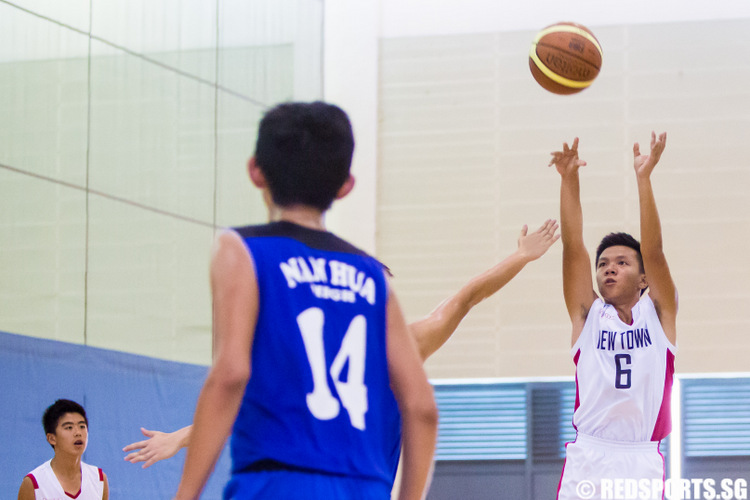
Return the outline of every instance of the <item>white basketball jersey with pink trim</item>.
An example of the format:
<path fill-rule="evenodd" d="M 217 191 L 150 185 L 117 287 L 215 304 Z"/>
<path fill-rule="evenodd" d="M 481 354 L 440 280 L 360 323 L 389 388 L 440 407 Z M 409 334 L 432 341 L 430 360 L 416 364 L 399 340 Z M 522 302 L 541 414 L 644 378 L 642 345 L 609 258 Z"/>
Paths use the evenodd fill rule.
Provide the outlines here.
<path fill-rule="evenodd" d="M 81 462 L 81 467 L 82 477 L 80 491 L 76 492 L 65 492 L 50 465 L 50 460 L 35 469 L 27 475 L 33 483 L 36 500 L 68 500 L 72 499 L 81 500 L 101 500 L 103 496 L 104 481 L 102 469 Z"/>
<path fill-rule="evenodd" d="M 660 441 L 671 432 L 670 405 L 676 347 L 669 342 L 660 323 L 652 300 L 646 293 L 632 310 L 633 323 L 628 325 L 621 321 L 614 307 L 598 299 L 593 303 L 580 336 L 571 351 L 576 365 L 576 398 L 573 422 L 577 432 L 607 440 L 627 442 Z"/>

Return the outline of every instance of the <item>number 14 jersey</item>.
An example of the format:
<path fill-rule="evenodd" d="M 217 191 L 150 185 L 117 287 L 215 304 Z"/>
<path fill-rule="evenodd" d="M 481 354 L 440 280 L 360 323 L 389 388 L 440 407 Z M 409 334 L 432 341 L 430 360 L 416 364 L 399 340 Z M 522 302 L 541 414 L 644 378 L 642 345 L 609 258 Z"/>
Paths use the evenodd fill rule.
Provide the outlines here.
<path fill-rule="evenodd" d="M 400 418 L 395 398 L 390 388 L 386 350 L 387 271 L 381 263 L 329 232 L 313 230 L 287 222 L 237 228 L 252 257 L 259 290 L 259 311 L 251 353 L 251 374 L 231 438 L 232 469 L 235 473 L 272 468 L 285 468 L 383 481 L 392 484 L 398 459 L 400 439 Z"/>
<path fill-rule="evenodd" d="M 573 422 L 577 432 L 606 440 L 629 442 L 659 441 L 668 435 L 671 430 L 670 405 L 676 347 L 669 342 L 662 328 L 652 301 L 646 293 L 632 310 L 633 324 L 628 325 L 621 321 L 614 307 L 597 298 L 593 303 L 580 336 L 571 351 L 576 365 L 576 398 Z"/>

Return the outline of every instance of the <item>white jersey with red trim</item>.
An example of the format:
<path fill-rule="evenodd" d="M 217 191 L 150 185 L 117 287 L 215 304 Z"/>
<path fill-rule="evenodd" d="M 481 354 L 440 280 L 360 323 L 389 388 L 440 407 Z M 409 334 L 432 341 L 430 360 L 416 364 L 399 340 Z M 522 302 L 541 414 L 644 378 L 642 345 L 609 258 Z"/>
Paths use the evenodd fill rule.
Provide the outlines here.
<path fill-rule="evenodd" d="M 633 321 L 630 326 L 621 321 L 615 308 L 599 299 L 595 300 L 589 312 L 581 334 L 571 351 L 576 365 L 576 399 L 573 425 L 579 433 L 607 440 L 627 442 L 659 441 L 668 435 L 671 430 L 670 405 L 676 347 L 666 337 L 651 299 L 646 293 L 632 309 Z"/>
<path fill-rule="evenodd" d="M 103 496 L 104 482 L 104 475 L 100 468 L 81 462 L 81 486 L 79 492 L 65 492 L 50 465 L 50 460 L 35 469 L 27 475 L 33 483 L 36 500 L 67 500 L 71 499 L 84 500 L 102 500 Z"/>

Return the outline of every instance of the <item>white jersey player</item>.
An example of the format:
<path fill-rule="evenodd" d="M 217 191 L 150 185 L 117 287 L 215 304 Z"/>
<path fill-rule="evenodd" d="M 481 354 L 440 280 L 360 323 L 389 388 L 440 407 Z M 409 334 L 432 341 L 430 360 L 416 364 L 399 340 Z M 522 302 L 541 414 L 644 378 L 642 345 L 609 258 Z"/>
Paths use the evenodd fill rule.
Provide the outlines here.
<path fill-rule="evenodd" d="M 100 468 L 84 463 L 81 459 L 88 442 L 88 422 L 85 411 L 82 406 L 72 400 L 58 399 L 55 403 L 48 407 L 44 413 L 42 420 L 48 442 L 54 450 L 54 457 L 41 465 L 25 476 L 19 489 L 18 500 L 65 500 L 72 498 L 79 500 L 109 500 L 109 491 L 107 477 Z"/>
<path fill-rule="evenodd" d="M 663 332 L 652 299 L 645 294 L 632 310 L 633 322 L 629 325 L 622 322 L 613 306 L 597 298 L 592 306 L 583 330 L 572 350 L 576 365 L 578 405 L 575 409 L 573 423 L 577 431 L 582 434 L 612 441 L 660 441 L 670 432 L 669 396 L 671 392 L 675 348 Z"/>
<path fill-rule="evenodd" d="M 100 468 L 81 462 L 81 476 L 80 489 L 76 492 L 65 491 L 50 464 L 51 459 L 35 469 L 26 476 L 33 484 L 35 500 L 65 500 L 69 498 L 75 498 L 78 500 L 99 500 L 103 498 L 104 484 L 104 474 L 101 468 Z"/>
<path fill-rule="evenodd" d="M 666 134 L 652 134 L 650 155 L 641 155 L 638 144 L 634 144 L 634 162 L 639 196 L 641 243 L 627 233 L 613 233 L 606 236 L 598 247 L 595 261 L 597 285 L 601 298 L 591 289 L 592 275 L 588 253 L 583 242 L 583 228 L 578 169 L 586 163 L 578 158 L 578 138 L 570 147 L 564 143 L 563 151 L 552 153 L 552 161 L 561 176 L 561 227 L 563 246 L 563 285 L 566 304 L 572 324 L 572 353 L 576 367 L 576 404 L 573 421 L 577 434 L 576 440 L 566 446 L 566 459 L 558 490 L 558 500 L 614 498 L 613 485 L 635 480 L 639 498 L 659 499 L 663 496 L 664 461 L 658 450 L 659 441 L 671 431 L 670 404 L 676 336 L 677 293 L 662 248 L 661 226 L 650 180 L 650 176 L 665 147 Z"/>

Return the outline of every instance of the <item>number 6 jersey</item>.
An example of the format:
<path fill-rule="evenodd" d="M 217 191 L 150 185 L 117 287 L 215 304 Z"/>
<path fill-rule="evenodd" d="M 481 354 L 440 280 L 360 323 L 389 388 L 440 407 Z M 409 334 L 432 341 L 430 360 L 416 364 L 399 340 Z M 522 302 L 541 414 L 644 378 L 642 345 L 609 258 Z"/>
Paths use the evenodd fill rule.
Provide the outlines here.
<path fill-rule="evenodd" d="M 286 221 L 236 229 L 252 256 L 259 290 L 259 311 L 251 352 L 251 374 L 233 430 L 231 448 L 234 473 L 281 468 L 372 479 L 392 484 L 398 459 L 400 436 L 400 418 L 396 401 L 390 388 L 386 350 L 386 315 L 387 299 L 386 268 L 376 260 L 329 232 L 313 230 Z"/>
<path fill-rule="evenodd" d="M 634 324 L 628 325 L 621 321 L 614 307 L 597 298 L 593 303 L 580 336 L 571 351 L 576 365 L 576 398 L 573 422 L 577 432 L 606 440 L 632 442 L 659 441 L 668 435 L 671 429 L 670 405 L 676 347 L 668 341 L 660 323 L 653 303 L 648 295 L 644 295 L 632 310 Z"/>

